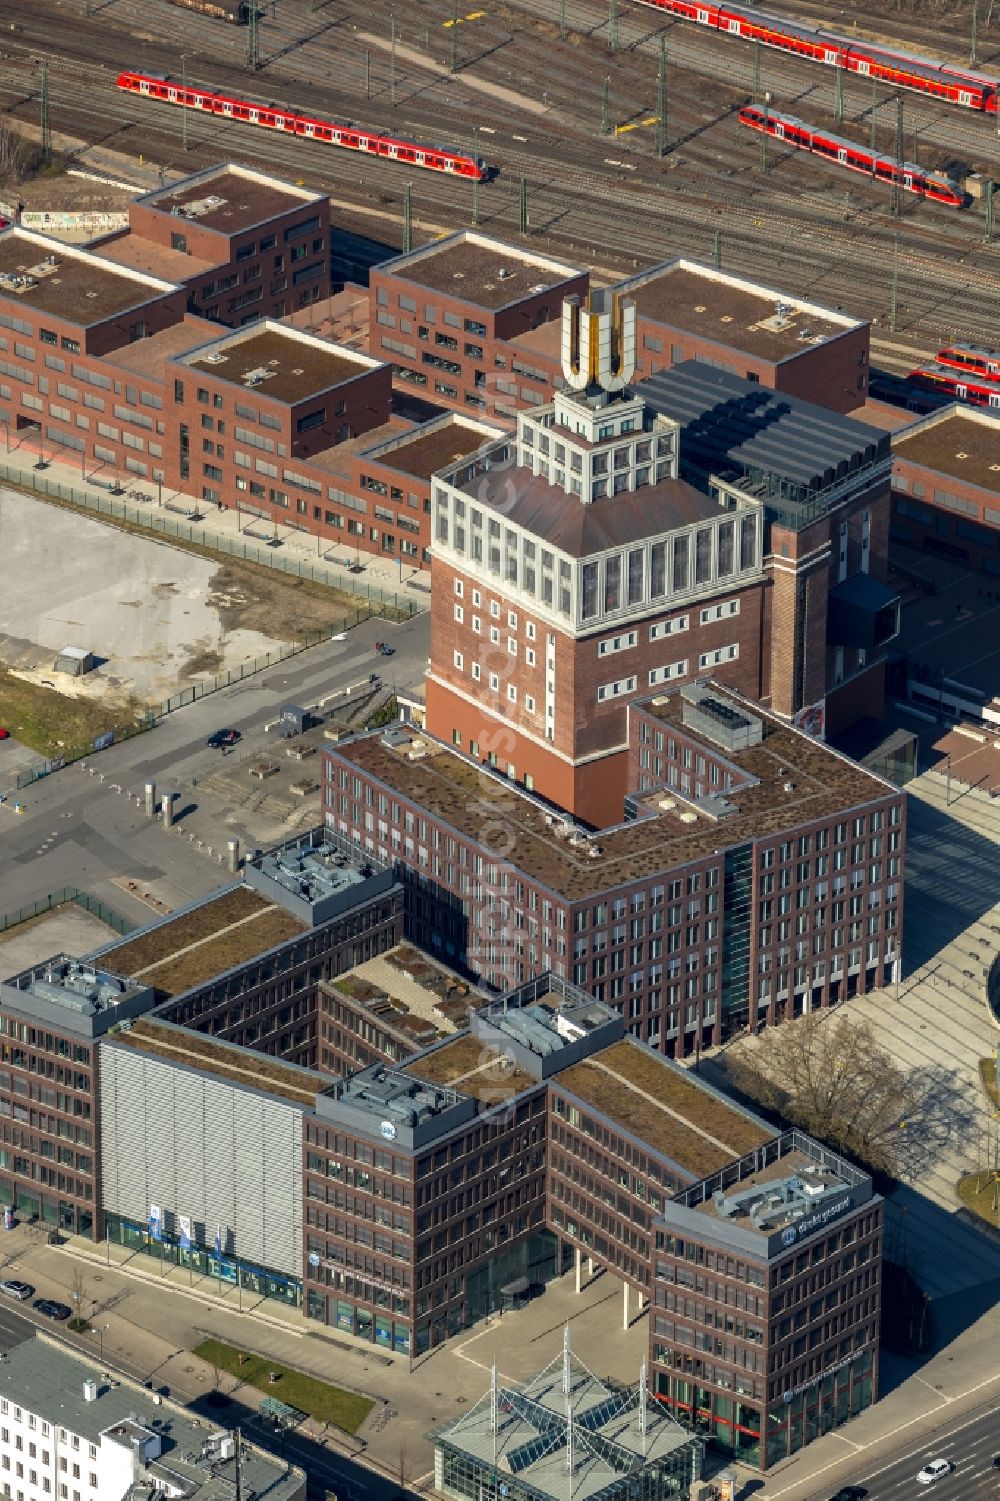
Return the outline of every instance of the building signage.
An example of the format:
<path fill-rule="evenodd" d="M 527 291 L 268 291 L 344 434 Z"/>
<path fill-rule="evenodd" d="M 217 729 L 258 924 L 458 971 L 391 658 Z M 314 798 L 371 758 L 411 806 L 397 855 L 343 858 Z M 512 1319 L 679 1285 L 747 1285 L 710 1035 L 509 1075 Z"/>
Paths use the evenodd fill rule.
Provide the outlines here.
<path fill-rule="evenodd" d="M 190 1251 L 192 1244 L 192 1221 L 190 1216 L 180 1215 L 178 1217 L 180 1247 L 182 1251 Z"/>
<path fill-rule="evenodd" d="M 380 1124 L 379 1130 L 382 1137 L 390 1141 L 395 1139 L 397 1135 L 397 1129 L 394 1123 L 388 1120 L 383 1120 Z"/>
<path fill-rule="evenodd" d="M 318 1251 L 313 1250 L 309 1253 L 308 1260 L 309 1266 L 314 1269 L 319 1268 L 321 1264 L 321 1257 Z"/>
<path fill-rule="evenodd" d="M 849 1194 L 832 1205 L 786 1227 L 781 1231 L 780 1240 L 782 1247 L 789 1248 L 800 1240 L 817 1230 L 852 1207 L 854 1198 Z"/>
<path fill-rule="evenodd" d="M 162 1241 L 163 1233 L 162 1212 L 160 1206 L 150 1203 L 148 1218 L 148 1231 L 151 1238 L 156 1241 Z"/>

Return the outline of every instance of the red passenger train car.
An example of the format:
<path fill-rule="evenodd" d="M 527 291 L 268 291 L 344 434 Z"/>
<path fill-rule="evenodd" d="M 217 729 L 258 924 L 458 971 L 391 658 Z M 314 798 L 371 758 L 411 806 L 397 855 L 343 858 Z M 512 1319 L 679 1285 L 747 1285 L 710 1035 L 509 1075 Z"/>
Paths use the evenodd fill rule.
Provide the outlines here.
<path fill-rule="evenodd" d="M 997 112 L 1000 85 L 994 78 L 854 38 L 848 38 L 739 4 L 704 3 L 700 0 L 638 0 L 644 4 L 727 35 L 755 41 L 802 58 L 876 80 L 894 88 L 906 88 L 966 109 Z"/>
<path fill-rule="evenodd" d="M 892 157 L 809 125 L 797 118 L 754 106 L 745 106 L 739 112 L 740 123 L 790 145 L 890 186 L 897 185 L 905 190 L 951 207 L 964 207 L 968 201 L 966 193 L 944 174 L 926 170 L 913 163 L 898 163 Z"/>
<path fill-rule="evenodd" d="M 1000 382 L 1000 352 L 979 348 L 965 344 L 959 344 L 939 350 L 936 357 L 938 365 L 952 368 L 972 375 L 982 380 Z"/>
<path fill-rule="evenodd" d="M 907 380 L 920 389 L 938 392 L 970 405 L 979 407 L 1000 408 L 1000 386 L 940 365 L 932 366 L 911 371 Z"/>
<path fill-rule="evenodd" d="M 302 114 L 286 108 L 249 101 L 198 87 L 181 85 L 174 80 L 158 75 L 127 71 L 119 74 L 117 87 L 139 96 L 342 148 L 397 161 L 415 167 L 482 181 L 490 174 L 483 161 L 468 154 L 420 144 Z"/>

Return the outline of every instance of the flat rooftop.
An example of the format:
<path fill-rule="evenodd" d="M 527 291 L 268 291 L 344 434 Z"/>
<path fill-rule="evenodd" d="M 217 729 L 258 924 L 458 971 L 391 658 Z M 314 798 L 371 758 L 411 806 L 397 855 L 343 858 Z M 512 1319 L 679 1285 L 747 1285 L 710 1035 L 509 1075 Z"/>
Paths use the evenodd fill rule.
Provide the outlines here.
<path fill-rule="evenodd" d="M 485 994 L 411 945 L 401 944 L 331 979 L 327 983 L 370 1011 L 386 1023 L 425 1045 L 430 1041 L 432 1031 L 442 1038 L 468 1026 L 469 1013 L 486 1002 Z"/>
<path fill-rule="evenodd" d="M 115 1034 L 115 1042 L 155 1055 L 168 1062 L 192 1068 L 232 1083 L 275 1095 L 304 1108 L 310 1108 L 317 1094 L 329 1086 L 329 1076 L 278 1060 L 250 1048 L 228 1043 L 187 1028 L 143 1017 L 130 1027 Z"/>
<path fill-rule="evenodd" d="M 320 196 L 299 190 L 278 180 L 227 165 L 195 176 L 175 186 L 146 195 L 140 200 L 142 204 L 182 219 L 186 218 L 224 234 L 235 234 L 302 207 L 311 200 L 320 201 Z"/>
<path fill-rule="evenodd" d="M 723 817 L 699 813 L 697 802 L 658 811 L 655 799 L 666 796 L 668 789 L 643 797 L 653 816 L 605 829 L 572 845 L 552 811 L 496 774 L 425 734 L 402 729 L 388 736 L 377 731 L 338 744 L 335 751 L 476 844 L 481 836 L 483 799 L 488 800 L 492 819 L 505 825 L 507 859 L 532 878 L 569 901 L 583 900 L 596 893 L 644 879 L 731 846 L 825 818 L 888 795 L 893 790 L 878 777 L 716 684 L 713 696 L 757 717 L 764 727 L 761 743 L 725 754 L 744 782 L 725 791 L 726 803 L 733 809 Z M 720 755 L 720 745 L 703 739 L 682 724 L 681 696 L 675 691 L 642 701 L 642 707 L 676 728 L 679 738 Z M 696 811 L 695 821 L 682 821 L 682 812 Z"/>
<path fill-rule="evenodd" d="M 188 315 L 183 322 L 121 347 L 104 358 L 116 367 L 163 382 L 166 362 L 186 354 L 218 338 L 218 326 L 204 319 L 194 318 Z"/>
<path fill-rule="evenodd" d="M 128 310 L 161 298 L 175 290 L 174 284 L 117 269 L 96 255 L 71 248 L 47 238 L 14 228 L 0 232 L 0 296 L 24 311 L 22 315 L 49 314 L 86 328 Z"/>
<path fill-rule="evenodd" d="M 440 1088 L 447 1088 L 491 1106 L 510 1099 L 537 1084 L 536 1079 L 512 1063 L 510 1059 L 487 1045 L 479 1038 L 467 1034 L 458 1037 L 405 1065 L 404 1072 Z"/>
<path fill-rule="evenodd" d="M 555 1075 L 554 1086 L 578 1098 L 699 1179 L 768 1141 L 776 1134 L 764 1124 L 746 1115 L 698 1083 L 679 1066 L 630 1039 L 624 1039 Z"/>
<path fill-rule="evenodd" d="M 94 253 L 109 262 L 178 283 L 188 282 L 208 275 L 221 264 L 227 264 L 221 258 L 217 261 L 203 260 L 181 251 L 160 245 L 130 230 L 119 238 L 94 247 Z"/>
<path fill-rule="evenodd" d="M 776 363 L 860 325 L 857 320 L 800 302 L 787 295 L 680 260 L 624 282 L 614 289 L 635 302 L 639 317 L 730 346 Z"/>
<path fill-rule="evenodd" d="M 811 501 L 864 467 L 888 458 L 890 442 L 887 432 L 692 359 L 643 380 L 635 389 L 654 410 L 680 423 L 680 458 L 682 472 L 766 481 L 768 497 L 776 490 L 785 502 Z"/>
<path fill-rule="evenodd" d="M 470 232 L 463 233 L 394 260 L 379 268 L 393 276 L 471 304 L 494 311 L 549 289 L 554 289 L 583 274 L 579 269 L 541 257 L 530 256 L 521 250 Z M 560 309 L 553 303 L 551 311 L 555 318 Z"/>
<path fill-rule="evenodd" d="M 894 435 L 891 446 L 894 456 L 924 467 L 939 474 L 981 487 L 995 495 L 1000 493 L 1000 418 L 959 406 L 951 406 Z"/>
<path fill-rule="evenodd" d="M 764 1232 L 773 1231 L 804 1217 L 823 1194 L 850 1188 L 850 1183 L 830 1168 L 820 1164 L 805 1152 L 796 1149 L 735 1182 L 720 1194 L 719 1202 L 709 1197 L 697 1206 L 699 1212 L 711 1218 L 723 1220 L 740 1228 Z"/>
<path fill-rule="evenodd" d="M 187 362 L 190 369 L 202 372 L 216 380 L 242 386 L 251 395 L 263 396 L 289 404 L 297 403 L 375 368 L 376 362 L 331 344 L 283 330 L 279 325 L 266 324 L 259 333 L 222 340 L 202 356 Z"/>
<path fill-rule="evenodd" d="M 414 424 L 403 417 L 391 416 L 386 422 L 373 429 L 310 454 L 307 461 L 310 467 L 320 469 L 334 478 L 349 479 L 354 475 L 354 461 L 376 443 L 397 438 L 412 430 Z"/>
<path fill-rule="evenodd" d="M 485 445 L 495 440 L 498 435 L 496 430 L 487 433 L 458 421 L 450 420 L 426 430 L 417 429 L 401 443 L 397 443 L 387 450 L 370 454 L 373 460 L 427 482 L 441 468 L 451 463 L 461 461 Z"/>
<path fill-rule="evenodd" d="M 111 1445 L 124 1451 L 116 1455 L 119 1472 L 131 1474 L 133 1441 L 159 1449 L 158 1457 L 137 1462 L 136 1480 L 149 1483 L 149 1493 L 183 1495 L 187 1501 L 231 1501 L 237 1482 L 235 1458 L 203 1455 L 203 1447 L 211 1432 L 220 1432 L 172 1402 L 159 1400 L 155 1406 L 150 1392 L 116 1373 L 113 1382 L 101 1376 L 99 1361 L 76 1353 L 38 1334 L 9 1349 L 0 1363 L 0 1394 L 6 1401 L 101 1448 L 106 1465 Z M 243 1494 L 268 1497 L 268 1501 L 290 1501 L 305 1483 L 302 1471 L 261 1450 L 244 1438 L 240 1444 Z M 84 1397 L 84 1382 L 97 1384 L 93 1401 Z"/>
<path fill-rule="evenodd" d="M 173 997 L 234 967 L 305 931 L 305 924 L 284 909 L 241 885 L 173 918 L 169 918 L 102 955 L 113 972 L 130 976 Z"/>

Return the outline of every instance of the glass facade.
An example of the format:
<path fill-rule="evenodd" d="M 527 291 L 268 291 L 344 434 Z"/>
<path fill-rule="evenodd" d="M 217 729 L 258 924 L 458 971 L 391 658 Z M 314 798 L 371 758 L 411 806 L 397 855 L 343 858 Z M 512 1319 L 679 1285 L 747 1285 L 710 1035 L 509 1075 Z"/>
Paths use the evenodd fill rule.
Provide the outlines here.
<path fill-rule="evenodd" d="M 827 1373 L 804 1389 L 787 1393 L 767 1407 L 765 1429 L 761 1427 L 763 1414 L 760 1404 L 659 1371 L 656 1376 L 656 1392 L 672 1415 L 734 1459 L 757 1468 L 768 1469 L 819 1436 L 838 1427 L 873 1404 L 874 1350 L 868 1346 L 835 1370 Z"/>
<path fill-rule="evenodd" d="M 105 1216 L 105 1234 L 109 1242 L 122 1245 L 138 1253 L 147 1255 L 162 1264 L 167 1263 L 188 1269 L 192 1276 L 209 1277 L 246 1292 L 252 1297 L 273 1299 L 294 1307 L 300 1306 L 302 1301 L 302 1282 L 272 1269 L 261 1267 L 227 1253 L 217 1258 L 214 1249 L 192 1244 L 191 1249 L 183 1249 L 177 1239 L 164 1231 L 162 1239 L 156 1240 L 150 1235 L 148 1225 L 110 1214 Z"/>
<path fill-rule="evenodd" d="M 435 1488 L 460 1501 L 552 1501 L 551 1494 L 534 1486 L 522 1476 L 514 1475 L 439 1437 L 436 1446 Z M 683 1443 L 666 1456 L 611 1479 L 592 1501 L 665 1501 L 686 1496 L 701 1472 L 701 1447 L 697 1442 Z"/>

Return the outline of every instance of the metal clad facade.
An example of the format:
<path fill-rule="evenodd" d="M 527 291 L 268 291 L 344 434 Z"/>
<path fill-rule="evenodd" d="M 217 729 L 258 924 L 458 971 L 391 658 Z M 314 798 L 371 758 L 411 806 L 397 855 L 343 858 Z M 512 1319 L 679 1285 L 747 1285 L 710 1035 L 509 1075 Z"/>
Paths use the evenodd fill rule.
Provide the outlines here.
<path fill-rule="evenodd" d="M 161 1206 L 166 1233 L 178 1234 L 177 1215 L 191 1215 L 196 1243 L 211 1248 L 218 1225 L 222 1229 L 223 1249 L 245 1261 L 298 1278 L 302 1275 L 301 1189 L 302 1137 L 300 1107 L 124 1046 L 103 1047 L 100 1092 L 102 1127 L 101 1165 L 105 1211 L 145 1224 L 151 1203 Z"/>

